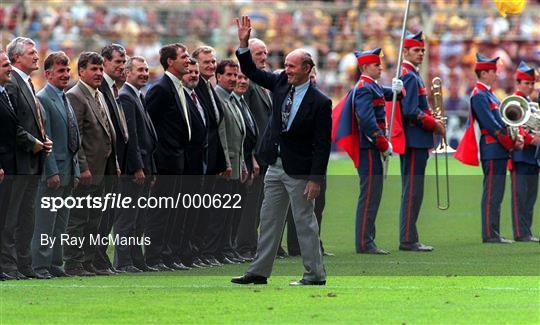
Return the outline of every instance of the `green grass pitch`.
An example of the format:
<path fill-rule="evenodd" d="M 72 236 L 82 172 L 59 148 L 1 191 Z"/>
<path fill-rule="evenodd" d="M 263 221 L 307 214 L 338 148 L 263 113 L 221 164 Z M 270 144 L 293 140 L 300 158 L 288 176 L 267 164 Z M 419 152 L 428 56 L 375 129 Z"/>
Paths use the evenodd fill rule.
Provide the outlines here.
<path fill-rule="evenodd" d="M 276 261 L 268 286 L 238 286 L 230 283 L 230 276 L 241 275 L 248 265 L 238 265 L 184 272 L 48 280 L 10 281 L 0 283 L 0 324 L 25 323 L 53 324 L 70 323 L 282 323 L 455 324 L 459 323 L 476 324 L 540 324 L 540 245 L 531 243 L 516 243 L 509 245 L 481 244 L 480 225 L 481 169 L 462 166 L 450 158 L 450 209 L 446 211 L 437 210 L 435 199 L 434 176 L 426 176 L 425 196 L 418 225 L 421 242 L 435 246 L 433 253 L 398 252 L 398 217 L 400 188 L 399 161 L 395 157 L 391 162 L 377 221 L 377 245 L 392 252 L 387 256 L 368 256 L 354 254 L 354 219 L 358 189 L 358 178 L 350 160 L 333 160 L 329 167 L 327 205 L 324 213 L 322 238 L 326 249 L 337 256 L 324 258 L 329 280 L 326 287 L 288 287 L 289 282 L 300 278 L 302 270 L 301 258 L 289 258 Z M 501 234 L 512 239 L 509 201 L 509 181 L 501 215 Z M 534 220 L 533 230 L 536 235 L 540 234 L 539 220 Z M 433 159 L 429 159 L 428 174 L 433 175 Z"/>

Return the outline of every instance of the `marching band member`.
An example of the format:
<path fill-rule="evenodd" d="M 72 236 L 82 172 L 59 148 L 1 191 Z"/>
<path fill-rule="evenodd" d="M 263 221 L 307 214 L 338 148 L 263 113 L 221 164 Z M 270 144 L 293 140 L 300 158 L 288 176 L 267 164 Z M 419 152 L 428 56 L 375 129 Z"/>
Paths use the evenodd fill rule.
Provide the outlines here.
<path fill-rule="evenodd" d="M 520 126 L 520 133 L 524 138 L 524 146 L 523 150 L 516 150 L 511 152 L 511 167 L 512 195 L 511 202 L 512 220 L 514 239 L 517 241 L 529 241 L 538 242 L 539 238 L 533 237 L 531 229 L 534 205 L 537 199 L 538 187 L 538 174 L 539 168 L 538 161 L 535 156 L 536 148 L 540 138 Z M 521 96 L 531 103 L 531 100 L 529 96 L 534 89 L 535 79 L 535 70 L 522 61 L 519 66 L 515 74 L 516 82 L 516 90 L 513 95 Z"/>
<path fill-rule="evenodd" d="M 501 237 L 499 230 L 500 210 L 504 192 L 507 163 L 511 152 L 515 148 L 522 148 L 523 140 L 520 135 L 514 141 L 508 132 L 499 110 L 500 100 L 492 93 L 492 86 L 497 78 L 497 62 L 499 58 L 486 58 L 478 54 L 476 56 L 475 72 L 478 78 L 476 85 L 471 94 L 471 111 L 467 129 L 457 149 L 455 157 L 466 164 L 478 165 L 478 147 L 475 134 L 476 122 L 480 130 L 480 141 L 479 150 L 484 176 L 481 208 L 482 222 L 482 238 L 484 243 L 512 243 L 512 241 Z"/>

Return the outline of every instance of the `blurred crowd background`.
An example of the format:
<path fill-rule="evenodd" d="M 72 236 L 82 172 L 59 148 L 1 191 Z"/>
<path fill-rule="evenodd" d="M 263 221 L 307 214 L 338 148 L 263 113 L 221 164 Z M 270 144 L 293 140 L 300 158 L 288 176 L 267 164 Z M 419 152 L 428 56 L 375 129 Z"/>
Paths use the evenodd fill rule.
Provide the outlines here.
<path fill-rule="evenodd" d="M 141 55 L 146 57 L 151 68 L 151 79 L 157 79 L 163 72 L 158 61 L 158 51 L 162 45 L 173 42 L 182 42 L 192 49 L 203 43 L 215 47 L 220 58 L 232 57 L 237 45 L 236 29 L 232 18 L 248 14 L 252 20 L 255 36 L 265 40 L 269 50 L 269 62 L 272 69 L 280 69 L 285 55 L 293 48 L 302 47 L 312 51 L 318 67 L 318 86 L 335 99 L 342 97 L 356 80 L 356 61 L 353 51 L 378 47 L 383 47 L 385 69 L 381 83 L 388 84 L 394 74 L 405 2 L 401 0 L 270 1 L 241 0 L 229 1 L 143 0 L 84 0 L 65 1 L 61 0 L 17 1 L 2 0 L 0 11 L 0 40 L 3 47 L 15 36 L 31 37 L 37 43 L 43 59 L 49 51 L 63 50 L 72 58 L 73 76 L 76 80 L 76 59 L 81 51 L 97 51 L 107 43 L 116 42 L 125 46 L 129 55 Z M 470 92 L 476 80 L 473 69 L 474 55 L 478 50 L 486 56 L 501 56 L 501 63 L 496 92 L 500 99 L 513 92 L 514 82 L 513 74 L 519 61 L 523 60 L 536 67 L 540 67 L 540 0 L 528 0 L 526 10 L 520 15 L 501 17 L 492 0 L 413 0 L 410 11 L 408 29 L 412 32 L 425 31 L 429 55 L 422 66 L 422 73 L 428 85 L 433 77 L 440 76 L 443 81 L 446 106 L 449 118 L 448 133 L 451 143 L 455 145 L 460 138 L 468 111 Z"/>

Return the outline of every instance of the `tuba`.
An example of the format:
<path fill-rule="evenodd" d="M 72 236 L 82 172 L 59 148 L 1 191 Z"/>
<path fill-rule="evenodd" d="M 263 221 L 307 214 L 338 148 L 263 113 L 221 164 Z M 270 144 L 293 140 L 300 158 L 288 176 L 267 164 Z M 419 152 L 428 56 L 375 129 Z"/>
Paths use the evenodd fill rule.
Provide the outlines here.
<path fill-rule="evenodd" d="M 518 127 L 521 126 L 527 131 L 536 134 L 540 134 L 540 111 L 538 108 L 538 104 L 532 102 L 528 102 L 525 98 L 516 95 L 512 95 L 505 98 L 501 103 L 500 108 L 501 116 L 505 124 L 508 125 L 511 137 L 515 140 L 518 134 Z"/>
<path fill-rule="evenodd" d="M 442 135 L 440 138 L 440 143 L 432 152 L 435 158 L 435 171 L 436 191 L 437 207 L 441 210 L 448 210 L 450 203 L 450 190 L 449 183 L 448 160 L 448 154 L 456 151 L 447 145 L 446 135 Z M 446 118 L 443 103 L 442 81 L 440 77 L 435 77 L 432 81 L 431 91 L 432 95 L 433 109 L 432 109 L 434 117 L 438 120 L 442 120 L 446 124 Z M 440 179 L 438 156 L 443 154 L 445 163 L 444 169 L 445 175 L 443 176 L 446 184 L 445 188 L 446 194 L 443 202 L 441 193 L 442 191 Z"/>

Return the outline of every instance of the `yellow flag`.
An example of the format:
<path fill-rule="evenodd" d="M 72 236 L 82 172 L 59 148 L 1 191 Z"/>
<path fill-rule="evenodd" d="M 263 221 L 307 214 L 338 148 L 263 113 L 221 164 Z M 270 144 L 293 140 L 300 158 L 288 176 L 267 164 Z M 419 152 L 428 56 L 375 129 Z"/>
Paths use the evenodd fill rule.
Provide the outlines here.
<path fill-rule="evenodd" d="M 494 2 L 501 16 L 506 17 L 507 14 L 519 14 L 524 10 L 526 2 L 526 0 L 494 0 Z"/>

